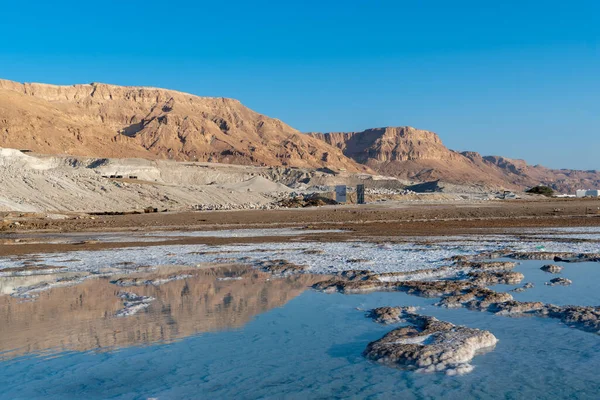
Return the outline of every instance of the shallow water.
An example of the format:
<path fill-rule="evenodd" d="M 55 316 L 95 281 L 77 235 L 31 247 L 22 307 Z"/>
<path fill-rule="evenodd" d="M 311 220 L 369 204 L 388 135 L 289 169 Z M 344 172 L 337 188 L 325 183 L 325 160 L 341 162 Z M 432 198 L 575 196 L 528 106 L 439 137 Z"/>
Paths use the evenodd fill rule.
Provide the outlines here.
<path fill-rule="evenodd" d="M 438 299 L 425 299 L 398 292 L 357 295 L 325 294 L 306 289 L 312 279 L 309 274 L 301 278 L 273 279 L 259 272 L 243 268 L 236 270 L 215 269 L 201 277 L 166 283 L 158 287 L 133 288 L 138 293 L 157 297 L 149 308 L 134 316 L 118 318 L 113 315 L 123 304 L 114 294 L 120 289 L 101 279 L 86 281 L 83 285 L 46 291 L 36 301 L 24 303 L 4 295 L 1 333 L 0 346 L 4 360 L 0 362 L 0 398 L 176 399 L 187 398 L 293 398 L 360 398 L 453 399 L 478 398 L 597 399 L 600 392 L 600 336 L 568 327 L 556 320 L 533 317 L 512 318 L 462 309 L 444 309 L 433 305 Z M 360 355 L 369 342 L 378 339 L 394 327 L 377 325 L 365 316 L 365 310 L 384 305 L 418 305 L 421 313 L 454 323 L 491 331 L 499 340 L 495 350 L 473 358 L 474 371 L 468 375 L 452 377 L 441 374 L 423 374 L 389 368 L 368 361 Z M 535 288 L 513 296 L 520 300 L 538 300 L 560 304 L 596 305 L 600 303 L 596 282 L 600 276 L 600 263 L 566 264 L 562 274 L 553 276 L 538 269 L 545 262 L 528 260 L 516 268 L 525 274 L 525 282 L 535 282 Z M 574 281 L 571 287 L 550 287 L 542 284 L 555 276 L 564 276 Z M 495 290 L 507 290 L 520 285 L 496 286 Z"/>

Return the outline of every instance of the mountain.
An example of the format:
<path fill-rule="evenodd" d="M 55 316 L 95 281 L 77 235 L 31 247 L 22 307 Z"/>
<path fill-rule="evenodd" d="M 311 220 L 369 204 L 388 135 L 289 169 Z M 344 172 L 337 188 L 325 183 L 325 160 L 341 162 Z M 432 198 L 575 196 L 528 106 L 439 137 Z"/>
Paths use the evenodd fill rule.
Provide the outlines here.
<path fill-rule="evenodd" d="M 600 187 L 600 171 L 555 170 L 539 166 L 532 166 L 521 160 L 515 160 L 498 156 L 482 156 L 475 152 L 456 152 L 445 147 L 437 134 L 429 131 L 416 129 L 411 127 L 386 127 L 370 129 L 360 132 L 309 133 L 309 135 L 341 150 L 348 157 L 368 166 L 379 173 L 415 181 L 430 181 L 437 180 L 458 184 L 476 184 L 491 188 L 521 189 L 541 184 L 550 186 L 560 192 L 574 192 L 576 188 Z"/>
<path fill-rule="evenodd" d="M 299 167 L 344 169 L 353 172 L 369 170 L 365 167 L 344 156 L 340 150 L 314 138 L 307 136 L 278 120 L 256 113 L 234 99 L 201 97 L 170 90 L 141 87 L 126 87 L 96 83 L 70 86 L 60 86 L 32 83 L 23 84 L 0 79 L 0 146 L 29 150 L 40 153 L 103 157 L 135 157 L 151 159 L 162 158 L 186 161 L 211 161 L 224 163 Z"/>
<path fill-rule="evenodd" d="M 448 149 L 435 133 L 410 127 L 373 128 L 360 132 L 314 133 L 304 134 L 280 121 L 255 112 L 233 99 L 201 97 L 171 90 L 143 87 L 128 87 L 96 83 L 70 86 L 61 86 L 32 83 L 23 84 L 0 79 L 0 147 L 16 148 L 46 154 L 63 154 L 94 157 L 169 159 L 184 161 L 208 161 L 233 164 L 322 168 L 352 172 L 373 172 L 419 182 L 439 180 L 450 183 L 476 185 L 491 189 L 521 189 L 541 184 L 548 185 L 562 192 L 573 192 L 576 188 L 600 188 L 600 174 L 596 171 L 554 170 L 499 156 L 483 156 L 474 152 L 458 152 Z"/>

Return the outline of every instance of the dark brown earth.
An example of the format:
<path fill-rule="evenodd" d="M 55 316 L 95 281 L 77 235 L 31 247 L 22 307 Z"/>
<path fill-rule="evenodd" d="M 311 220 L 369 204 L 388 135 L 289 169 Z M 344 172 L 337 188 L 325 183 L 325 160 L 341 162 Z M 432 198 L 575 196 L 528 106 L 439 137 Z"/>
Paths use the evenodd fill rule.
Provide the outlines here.
<path fill-rule="evenodd" d="M 12 234 L 42 232 L 100 232 L 123 231 L 190 230 L 299 227 L 311 229 L 335 229 L 344 231 L 310 236 L 312 241 L 336 241 L 354 238 L 373 241 L 401 241 L 403 236 L 449 235 L 474 233 L 481 234 L 491 233 L 496 234 L 508 233 L 513 228 L 600 226 L 600 199 L 540 199 L 540 200 L 437 203 L 439 204 L 423 203 L 387 205 L 333 206 L 303 209 L 164 213 L 112 216 L 95 216 L 93 220 L 89 216 L 77 215 L 70 219 L 59 220 L 15 213 L 0 215 L 4 219 L 3 230 L 4 239 L 10 239 Z M 164 241 L 106 243 L 85 241 L 75 244 L 26 243 L 21 244 L 0 245 L 0 256 L 45 252 L 137 246 L 164 245 Z M 288 236 L 238 238 L 188 237 L 169 240 L 168 244 L 216 244 L 275 242 L 290 241 Z M 295 236 L 293 240 L 302 240 L 302 236 Z"/>

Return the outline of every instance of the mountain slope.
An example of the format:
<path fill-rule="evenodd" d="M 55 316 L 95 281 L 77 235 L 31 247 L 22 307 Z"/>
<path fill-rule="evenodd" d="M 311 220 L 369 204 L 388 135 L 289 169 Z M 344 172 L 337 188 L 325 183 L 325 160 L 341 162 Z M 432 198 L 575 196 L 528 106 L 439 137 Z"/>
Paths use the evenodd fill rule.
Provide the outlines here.
<path fill-rule="evenodd" d="M 0 147 L 11 147 L 52 154 L 67 154 L 98 157 L 126 157 L 161 158 L 243 164 L 345 169 L 349 171 L 361 171 L 369 169 L 345 157 L 340 150 L 305 135 L 278 120 L 256 113 L 234 99 L 201 97 L 169 90 L 139 87 L 125 87 L 94 83 L 87 85 L 61 86 L 38 84 L 22 84 L 0 79 Z"/>
<path fill-rule="evenodd" d="M 435 133 L 410 127 L 387 127 L 370 129 L 361 132 L 335 133 L 310 133 L 310 135 L 342 150 L 345 155 L 372 168 L 382 174 L 418 181 L 440 180 L 460 184 L 477 184 L 493 188 L 521 189 L 541 184 L 548 185 L 562 192 L 573 192 L 576 188 L 600 186 L 600 173 L 596 171 L 554 170 L 539 166 L 531 166 L 522 160 L 514 160 L 497 156 L 483 156 L 474 152 L 456 152 L 446 148 Z"/>

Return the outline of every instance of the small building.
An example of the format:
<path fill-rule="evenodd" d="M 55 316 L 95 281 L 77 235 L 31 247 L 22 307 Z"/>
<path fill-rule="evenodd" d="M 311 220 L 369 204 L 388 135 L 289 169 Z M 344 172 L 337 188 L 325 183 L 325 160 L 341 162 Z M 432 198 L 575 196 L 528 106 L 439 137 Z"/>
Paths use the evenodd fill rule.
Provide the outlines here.
<path fill-rule="evenodd" d="M 347 199 L 347 189 L 346 185 L 338 185 L 335 187 L 336 201 L 339 203 L 346 203 Z"/>

